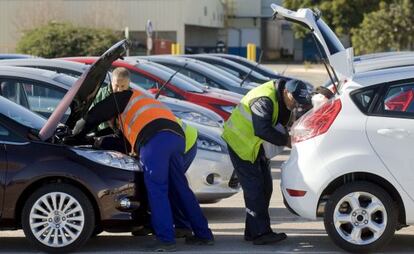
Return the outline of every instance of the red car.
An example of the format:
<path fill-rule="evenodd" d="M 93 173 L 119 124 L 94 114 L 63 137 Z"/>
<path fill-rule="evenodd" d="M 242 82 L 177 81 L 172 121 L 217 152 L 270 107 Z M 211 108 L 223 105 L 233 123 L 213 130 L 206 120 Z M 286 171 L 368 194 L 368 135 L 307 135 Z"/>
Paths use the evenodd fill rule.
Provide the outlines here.
<path fill-rule="evenodd" d="M 162 95 L 191 102 L 209 109 L 217 113 L 226 120 L 230 115 L 233 109 L 239 102 L 241 98 L 240 95 L 231 93 L 227 91 L 225 93 L 217 90 L 207 88 L 193 83 L 181 76 L 181 74 L 177 74 L 170 82 L 166 84 L 164 88 L 161 92 Z M 158 92 L 159 88 L 171 77 L 171 73 L 170 73 L 158 68 L 151 63 L 145 61 L 139 62 L 130 62 L 122 60 L 119 60 L 112 63 L 112 67 L 125 67 L 131 72 L 131 82 L 153 93 Z M 95 57 L 73 57 L 71 58 L 63 58 L 66 60 L 88 64 L 92 64 L 98 59 Z"/>

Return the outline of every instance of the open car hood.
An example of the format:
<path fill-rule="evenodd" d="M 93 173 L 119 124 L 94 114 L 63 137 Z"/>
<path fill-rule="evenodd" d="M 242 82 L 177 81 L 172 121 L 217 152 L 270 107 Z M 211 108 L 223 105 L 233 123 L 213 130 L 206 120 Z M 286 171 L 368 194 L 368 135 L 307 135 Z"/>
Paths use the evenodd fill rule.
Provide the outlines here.
<path fill-rule="evenodd" d="M 315 13 L 310 9 L 306 8 L 295 11 L 291 11 L 276 4 L 272 4 L 271 7 L 274 12 L 274 17 L 277 19 L 281 19 L 296 23 L 311 31 L 316 39 L 322 52 L 327 58 L 330 64 L 340 78 L 351 77 L 354 75 L 353 56 L 354 58 L 353 48 L 345 49 L 341 42 L 332 30 L 326 24 L 319 15 Z"/>
<path fill-rule="evenodd" d="M 39 136 L 42 141 L 46 140 L 53 135 L 58 124 L 70 106 L 71 109 L 71 114 L 65 124 L 72 129 L 78 120 L 85 116 L 98 91 L 101 84 L 104 81 L 108 71 L 114 61 L 124 56 L 128 45 L 127 40 L 122 40 L 115 44 L 99 57 L 99 59 L 84 72 L 66 94 L 62 100 L 58 105 L 46 123 L 40 131 Z"/>

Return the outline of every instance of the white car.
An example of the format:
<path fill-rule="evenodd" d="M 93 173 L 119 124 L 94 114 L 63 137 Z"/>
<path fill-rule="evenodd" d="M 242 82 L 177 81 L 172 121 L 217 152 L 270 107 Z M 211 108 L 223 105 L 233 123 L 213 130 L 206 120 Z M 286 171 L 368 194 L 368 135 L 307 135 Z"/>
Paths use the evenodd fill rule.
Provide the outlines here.
<path fill-rule="evenodd" d="M 345 50 L 333 32 L 324 24 L 321 18 L 308 9 L 301 9 L 296 12 L 272 5 L 277 15 L 304 25 L 312 30 L 328 59 L 330 66 L 335 70 L 341 81 L 338 88 L 338 94 L 328 101 L 305 114 L 291 129 L 293 146 L 290 157 L 282 167 L 281 187 L 287 207 L 300 216 L 309 219 L 323 217 L 326 230 L 333 241 L 343 249 L 353 252 L 368 252 L 376 250 L 387 243 L 392 237 L 395 231 L 414 223 L 414 157 L 412 153 L 414 141 L 414 66 L 400 67 L 357 73 L 353 73 L 353 64 L 352 55 L 344 54 Z M 343 57 L 344 62 L 334 62 L 339 57 Z"/>

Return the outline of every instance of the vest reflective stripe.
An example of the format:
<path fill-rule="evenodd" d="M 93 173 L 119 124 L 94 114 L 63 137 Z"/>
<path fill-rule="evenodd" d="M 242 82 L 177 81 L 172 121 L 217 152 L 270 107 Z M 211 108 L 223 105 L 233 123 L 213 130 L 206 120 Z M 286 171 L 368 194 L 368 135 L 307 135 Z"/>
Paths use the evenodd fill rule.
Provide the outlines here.
<path fill-rule="evenodd" d="M 120 124 L 122 124 L 122 129 L 126 138 L 130 144 L 133 150 L 137 138 L 144 127 L 151 122 L 158 119 L 167 119 L 177 123 L 176 118 L 172 112 L 168 108 L 158 101 L 153 98 L 151 98 L 138 91 L 134 90 L 132 95 L 128 103 L 123 112 L 119 117 Z"/>
<path fill-rule="evenodd" d="M 183 130 L 185 135 L 185 153 L 187 153 L 195 144 L 197 140 L 198 134 L 197 129 L 194 127 L 190 125 L 188 125 L 184 122 L 181 119 L 177 118 L 177 122 L 179 123 Z"/>
<path fill-rule="evenodd" d="M 273 109 L 272 122 L 275 127 L 279 110 L 276 94 L 276 89 L 273 80 L 249 91 L 242 99 L 240 103 L 233 111 L 231 115 L 224 125 L 224 131 L 222 137 L 232 149 L 241 159 L 249 161 L 253 164 L 256 159 L 263 141 L 263 140 L 256 136 L 254 130 L 252 120 L 252 113 L 250 107 L 250 103 L 255 99 L 261 97 L 268 97 L 273 103 Z"/>

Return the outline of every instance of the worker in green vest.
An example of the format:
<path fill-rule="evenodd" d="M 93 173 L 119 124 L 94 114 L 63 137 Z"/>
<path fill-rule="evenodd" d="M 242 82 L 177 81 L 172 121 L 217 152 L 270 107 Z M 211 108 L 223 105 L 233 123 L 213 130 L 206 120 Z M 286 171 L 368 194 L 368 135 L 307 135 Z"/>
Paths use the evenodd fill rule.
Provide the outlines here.
<path fill-rule="evenodd" d="M 267 142 L 276 146 L 290 146 L 290 137 L 286 127 L 291 117 L 291 113 L 294 109 L 302 106 L 307 107 L 311 102 L 311 95 L 308 89 L 309 85 L 302 81 L 293 79 L 288 81 L 283 80 L 275 81 L 270 81 L 253 89 L 246 94 L 224 125 L 224 131 L 222 136 L 228 145 L 230 157 L 243 190 L 246 209 L 246 216 L 244 237 L 246 241 L 251 241 L 257 245 L 275 243 L 287 238 L 286 234 L 273 232 L 270 225 L 269 204 L 273 189 L 269 159 L 266 155 L 263 143 Z"/>

